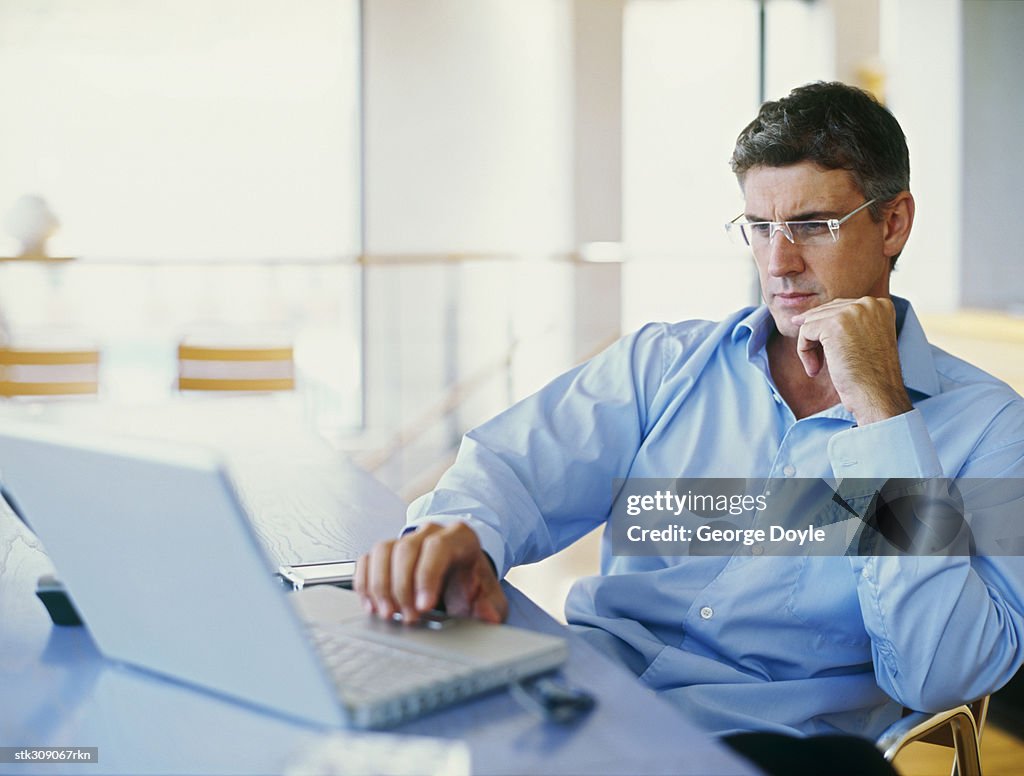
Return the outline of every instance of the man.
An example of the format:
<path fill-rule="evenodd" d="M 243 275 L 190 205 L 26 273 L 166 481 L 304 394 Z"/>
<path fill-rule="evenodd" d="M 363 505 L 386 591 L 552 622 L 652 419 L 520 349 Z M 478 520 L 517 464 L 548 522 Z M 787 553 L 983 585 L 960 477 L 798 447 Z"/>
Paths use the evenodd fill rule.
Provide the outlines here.
<path fill-rule="evenodd" d="M 929 345 L 909 303 L 890 296 L 890 273 L 910 234 L 915 212 L 905 138 L 895 118 L 866 93 L 840 83 L 817 83 L 794 90 L 787 98 L 766 104 L 738 138 L 731 163 L 745 196 L 745 213 L 734 222 L 752 249 L 765 303 L 716 323 L 701 321 L 648 325 L 465 436 L 457 461 L 433 490 L 410 507 L 409 534 L 378 546 L 359 563 L 356 585 L 368 610 L 385 617 L 398 610 L 410 621 L 442 599 L 453 611 L 500 622 L 508 610 L 498 580 L 510 568 L 554 553 L 610 517 L 616 478 L 743 477 L 822 479 L 830 483 L 865 478 L 1018 478 L 1024 475 L 1024 401 L 1001 382 Z M 735 553 L 698 557 L 614 555 L 606 533 L 600 577 L 579 580 L 566 603 L 567 619 L 604 652 L 617 658 L 707 729 L 725 734 L 753 730 L 802 735 L 845 733 L 874 737 L 899 716 L 901 705 L 933 711 L 987 694 L 1005 683 L 1024 660 L 1024 566 L 1020 557 L 844 555 L 761 558 L 741 545 Z"/>

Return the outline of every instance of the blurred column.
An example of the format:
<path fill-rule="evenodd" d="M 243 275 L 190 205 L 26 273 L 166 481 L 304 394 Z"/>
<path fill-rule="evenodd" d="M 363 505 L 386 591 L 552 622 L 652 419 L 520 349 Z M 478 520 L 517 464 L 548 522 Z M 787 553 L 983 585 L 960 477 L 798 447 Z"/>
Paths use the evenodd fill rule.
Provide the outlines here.
<path fill-rule="evenodd" d="M 1024 70 L 1024 3 L 1014 0 L 972 0 L 962 5 L 964 29 L 963 142 L 963 221 L 960 272 L 963 306 L 1008 310 L 1018 315 L 1024 314 L 1024 275 L 1021 271 L 1020 236 L 1016 222 L 1024 165 L 1024 148 L 1020 141 L 1020 131 L 1024 123 L 1024 102 L 1019 81 Z"/>
<path fill-rule="evenodd" d="M 572 160 L 571 0 L 363 0 L 364 209 L 366 372 L 366 418 L 369 429 L 387 432 L 414 423 L 452 389 L 508 351 L 513 327 L 509 317 L 547 295 L 547 288 L 513 295 L 533 265 L 524 259 L 568 254 L 572 249 Z M 496 380 L 485 388 L 493 413 L 508 400 L 507 383 Z M 563 315 L 566 305 L 561 299 L 552 307 L 524 311 L 531 316 Z M 447 429 L 434 430 L 436 446 L 444 446 Z"/>
<path fill-rule="evenodd" d="M 587 357 L 617 337 L 621 329 L 622 158 L 623 14 L 626 0 L 573 0 L 573 227 L 575 250 L 572 273 L 572 358 L 576 360 Z"/>
<path fill-rule="evenodd" d="M 948 311 L 958 307 L 962 201 L 961 158 L 963 115 L 962 0 L 880 0 L 880 45 L 886 76 L 886 103 L 897 117 L 907 137 L 911 168 L 911 189 L 918 201 L 913 232 L 891 278 L 894 293 L 908 296 L 920 311 Z"/>

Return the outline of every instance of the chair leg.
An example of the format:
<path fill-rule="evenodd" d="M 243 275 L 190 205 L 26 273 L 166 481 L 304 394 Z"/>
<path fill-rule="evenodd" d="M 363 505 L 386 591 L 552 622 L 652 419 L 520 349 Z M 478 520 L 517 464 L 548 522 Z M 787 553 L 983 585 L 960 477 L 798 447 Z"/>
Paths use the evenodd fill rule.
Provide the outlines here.
<path fill-rule="evenodd" d="M 963 705 L 934 715 L 914 711 L 889 727 L 876 742 L 876 746 L 884 753 L 885 759 L 891 762 L 904 747 L 915 741 L 921 740 L 941 728 L 949 728 L 955 751 L 955 758 L 952 772 L 954 776 L 981 776 L 979 737 L 979 727 L 969 706 Z M 983 715 L 987 709 L 982 705 L 979 710 Z"/>
<path fill-rule="evenodd" d="M 952 732 L 955 751 L 955 760 L 952 772 L 953 776 L 981 776 L 981 768 L 978 730 L 973 716 L 966 712 L 961 712 L 950 718 L 949 722 Z"/>

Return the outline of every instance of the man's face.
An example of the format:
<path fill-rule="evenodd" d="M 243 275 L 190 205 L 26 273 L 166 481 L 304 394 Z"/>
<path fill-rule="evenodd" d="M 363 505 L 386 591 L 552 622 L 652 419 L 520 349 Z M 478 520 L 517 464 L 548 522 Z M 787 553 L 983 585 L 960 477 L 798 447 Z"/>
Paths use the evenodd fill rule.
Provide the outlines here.
<path fill-rule="evenodd" d="M 754 251 L 762 293 L 780 333 L 786 337 L 796 337 L 800 328 L 790 323 L 793 316 L 838 298 L 858 298 L 863 296 L 888 297 L 891 262 L 884 252 L 892 247 L 886 240 L 885 222 L 875 223 L 865 208 L 840 226 L 838 241 L 816 246 L 794 245 L 783 233 L 776 233 L 770 243 Z M 846 170 L 825 170 L 808 161 L 784 167 L 754 167 L 747 172 L 743 184 L 746 220 L 751 221 L 793 221 L 841 218 L 863 204 L 866 199 Z"/>

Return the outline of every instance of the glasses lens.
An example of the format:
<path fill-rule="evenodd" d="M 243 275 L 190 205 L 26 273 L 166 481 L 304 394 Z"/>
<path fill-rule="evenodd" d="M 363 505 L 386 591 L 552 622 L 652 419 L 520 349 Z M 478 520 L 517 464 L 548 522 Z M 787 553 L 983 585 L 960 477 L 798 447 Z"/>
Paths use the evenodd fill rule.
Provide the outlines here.
<path fill-rule="evenodd" d="M 750 245 L 755 246 L 769 242 L 773 234 L 772 224 L 767 222 L 759 222 L 744 225 L 745 235 L 747 240 Z"/>
<path fill-rule="evenodd" d="M 803 245 L 818 245 L 829 244 L 834 241 L 833 234 L 827 221 L 790 222 L 789 226 L 796 243 Z"/>
<path fill-rule="evenodd" d="M 759 222 L 738 224 L 745 243 L 755 249 L 760 249 L 768 245 L 778 232 L 782 236 L 778 239 L 788 239 L 796 245 L 808 246 L 827 245 L 835 242 L 835 237 L 828 221 L 797 221 L 795 222 Z"/>
<path fill-rule="evenodd" d="M 786 227 L 784 224 L 774 224 L 770 222 L 756 222 L 740 224 L 745 242 L 754 249 L 759 249 L 769 244 L 777 231 L 783 234 L 782 239 L 788 239 Z"/>
<path fill-rule="evenodd" d="M 744 225 L 736 222 L 731 222 L 724 225 L 730 241 L 735 245 L 745 247 L 749 246 L 749 241 L 744 229 Z"/>

